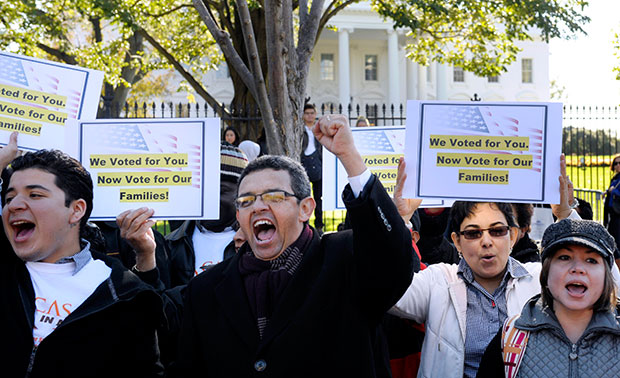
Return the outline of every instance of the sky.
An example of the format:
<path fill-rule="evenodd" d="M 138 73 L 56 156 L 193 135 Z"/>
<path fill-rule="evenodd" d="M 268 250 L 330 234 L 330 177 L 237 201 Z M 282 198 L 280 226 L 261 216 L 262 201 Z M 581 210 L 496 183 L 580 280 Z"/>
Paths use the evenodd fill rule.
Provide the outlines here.
<path fill-rule="evenodd" d="M 592 19 L 584 28 L 588 35 L 579 34 L 574 40 L 563 40 L 555 39 L 550 41 L 549 77 L 557 82 L 560 87 L 565 87 L 564 97 L 561 101 L 566 104 L 587 105 L 620 105 L 620 81 L 615 80 L 616 73 L 612 70 L 614 66 L 620 66 L 620 57 L 614 57 L 613 42 L 615 33 L 620 33 L 620 0 L 591 0 L 584 13 Z"/>

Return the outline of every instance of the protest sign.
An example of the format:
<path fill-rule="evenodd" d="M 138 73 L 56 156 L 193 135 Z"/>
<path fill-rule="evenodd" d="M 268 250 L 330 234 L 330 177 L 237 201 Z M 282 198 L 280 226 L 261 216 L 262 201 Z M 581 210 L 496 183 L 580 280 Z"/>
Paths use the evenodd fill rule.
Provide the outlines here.
<path fill-rule="evenodd" d="M 355 144 L 365 163 L 372 173 L 376 175 L 386 189 L 389 195 L 393 196 L 396 181 L 399 158 L 404 154 L 405 126 L 392 126 L 388 127 L 369 127 L 351 128 Z M 330 210 L 346 209 L 341 194 L 348 181 L 346 171 L 338 159 L 328 151 L 323 149 L 323 210 Z M 445 201 L 441 199 L 429 199 L 422 202 L 421 207 L 447 207 L 451 206 L 452 201 Z"/>
<path fill-rule="evenodd" d="M 112 220 L 123 211 L 145 206 L 156 210 L 153 218 L 168 219 L 219 219 L 220 167 L 220 120 L 215 118 L 201 119 L 186 119 L 137 119 L 82 121 L 68 123 L 68 132 L 75 136 L 70 144 L 76 147 L 71 151 L 90 173 L 94 184 L 94 207 L 91 220 Z"/>
<path fill-rule="evenodd" d="M 416 163 L 407 165 L 407 181 L 404 193 L 405 197 L 418 198 L 440 198 L 458 200 L 551 203 L 559 203 L 558 178 L 560 173 L 559 158 L 561 153 L 562 107 L 560 103 L 504 103 L 409 101 L 407 109 L 406 155 L 407 161 Z"/>
<path fill-rule="evenodd" d="M 7 53 L 0 52 L 0 144 L 7 145 L 11 132 L 19 131 L 18 145 L 21 150 L 36 150 L 46 148 L 64 149 L 65 120 L 70 119 L 92 119 L 96 118 L 104 72 Z"/>

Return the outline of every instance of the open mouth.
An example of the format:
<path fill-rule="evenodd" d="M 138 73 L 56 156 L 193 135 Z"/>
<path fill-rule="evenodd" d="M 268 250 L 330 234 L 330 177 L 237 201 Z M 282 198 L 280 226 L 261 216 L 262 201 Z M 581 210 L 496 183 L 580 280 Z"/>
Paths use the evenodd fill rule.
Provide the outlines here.
<path fill-rule="evenodd" d="M 577 282 L 573 283 L 568 283 L 565 287 L 570 294 L 578 296 L 582 295 L 588 290 L 587 286 L 581 283 L 575 283 Z"/>
<path fill-rule="evenodd" d="M 272 239 L 275 233 L 276 229 L 272 222 L 268 220 L 259 220 L 253 223 L 253 228 L 254 234 L 257 240 L 260 242 L 268 241 Z"/>
<path fill-rule="evenodd" d="M 22 220 L 18 221 L 15 221 L 10 224 L 13 229 L 15 234 L 15 241 L 22 241 L 28 238 L 34 231 L 35 227 L 34 223 L 27 221 Z"/>
<path fill-rule="evenodd" d="M 495 256 L 493 255 L 485 255 L 487 256 L 482 256 L 481 260 L 488 262 L 492 261 Z"/>

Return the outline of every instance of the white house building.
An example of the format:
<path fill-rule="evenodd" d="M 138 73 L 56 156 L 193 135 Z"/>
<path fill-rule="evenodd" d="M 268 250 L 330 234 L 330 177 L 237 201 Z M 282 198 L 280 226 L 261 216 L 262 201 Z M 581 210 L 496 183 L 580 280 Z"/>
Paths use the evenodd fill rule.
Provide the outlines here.
<path fill-rule="evenodd" d="M 508 67 L 508 71 L 497 77 L 478 77 L 457 67 L 434 63 L 425 67 L 407 59 L 405 55 L 405 46 L 409 38 L 404 30 L 394 30 L 392 22 L 384 20 L 372 10 L 369 2 L 361 2 L 347 7 L 331 19 L 329 24 L 338 30 L 324 30 L 314 50 L 308 80 L 307 95 L 315 105 L 327 104 L 356 106 L 392 104 L 396 106 L 403 104 L 409 99 L 468 101 L 475 96 L 485 101 L 547 101 L 549 97 L 549 45 L 539 39 L 532 42 L 522 42 L 517 45 L 523 50 L 518 54 L 516 62 Z M 225 103 L 230 103 L 233 96 L 233 89 L 225 66 L 206 75 L 207 88 L 214 97 Z M 184 95 L 178 94 L 180 100 Z"/>

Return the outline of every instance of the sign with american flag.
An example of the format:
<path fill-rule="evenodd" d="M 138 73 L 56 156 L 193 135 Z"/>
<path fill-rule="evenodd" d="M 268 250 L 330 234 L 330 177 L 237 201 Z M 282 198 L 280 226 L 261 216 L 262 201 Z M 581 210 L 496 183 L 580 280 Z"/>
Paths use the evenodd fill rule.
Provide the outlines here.
<path fill-rule="evenodd" d="M 419 198 L 439 198 L 457 200 L 543 203 L 559 203 L 559 186 L 562 121 L 562 103 L 508 103 L 409 101 L 407 108 L 406 155 L 408 180 L 404 192 L 404 196 Z"/>
<path fill-rule="evenodd" d="M 70 153 L 78 159 L 90 173 L 94 184 L 94 204 L 91 220 L 114 220 L 122 211 L 144 207 L 149 207 L 155 210 L 154 218 L 165 219 L 219 219 L 220 167 L 220 122 L 218 118 L 195 119 L 173 119 L 140 119 L 102 120 L 70 122 L 67 127 L 73 139 L 67 137 L 67 144 L 75 147 Z"/>
<path fill-rule="evenodd" d="M 10 134 L 14 131 L 18 131 L 18 147 L 24 150 L 36 150 L 44 148 L 54 148 L 64 150 L 65 121 L 69 120 L 90 119 L 96 118 L 104 72 L 4 52 L 0 52 L 0 145 L 7 145 Z"/>
<path fill-rule="evenodd" d="M 405 145 L 405 126 L 391 126 L 387 127 L 355 127 L 351 129 L 356 147 L 362 156 L 366 165 L 379 179 L 389 194 L 393 195 L 396 180 L 399 158 L 404 155 Z M 341 210 L 346 209 L 341 193 L 348 182 L 346 171 L 340 161 L 331 153 L 323 148 L 323 194 L 322 198 L 324 210 Z M 422 202 L 421 207 L 441 207 L 450 206 L 452 201 L 447 201 L 440 199 L 429 199 Z"/>

